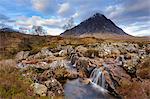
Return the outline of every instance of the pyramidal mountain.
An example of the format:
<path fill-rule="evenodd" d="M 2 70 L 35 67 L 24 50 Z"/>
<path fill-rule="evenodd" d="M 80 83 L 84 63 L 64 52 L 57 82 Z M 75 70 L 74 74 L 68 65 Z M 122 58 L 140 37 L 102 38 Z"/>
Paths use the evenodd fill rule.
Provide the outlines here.
<path fill-rule="evenodd" d="M 82 22 L 78 25 L 70 29 L 65 31 L 65 32 L 60 35 L 63 36 L 76 36 L 81 37 L 92 36 L 99 37 L 114 36 L 127 36 L 129 35 L 122 30 L 122 29 L 117 26 L 109 19 L 108 19 L 103 15 L 99 13 L 94 14 L 93 16 Z"/>

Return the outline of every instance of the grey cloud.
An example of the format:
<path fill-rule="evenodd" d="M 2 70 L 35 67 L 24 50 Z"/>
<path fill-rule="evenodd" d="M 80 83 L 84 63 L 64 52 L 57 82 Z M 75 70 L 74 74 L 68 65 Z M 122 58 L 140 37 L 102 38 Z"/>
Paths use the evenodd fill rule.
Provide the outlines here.
<path fill-rule="evenodd" d="M 141 0 L 125 0 L 127 1 L 122 1 L 122 2 L 121 4 L 113 5 L 112 4 L 112 9 L 109 11 L 107 12 L 106 10 L 106 14 L 107 14 L 113 19 L 126 19 L 126 18 L 130 19 L 134 18 L 132 19 L 136 19 L 136 18 L 145 16 L 150 17 L 150 8 L 149 4 L 150 6 L 150 1 L 148 0 L 143 0 L 145 1 Z M 109 15 L 113 13 L 117 13 L 113 16 L 110 16 L 112 15 Z"/>
<path fill-rule="evenodd" d="M 9 17 L 5 16 L 7 15 L 0 14 L 0 19 L 1 21 L 5 20 L 9 20 Z"/>
<path fill-rule="evenodd" d="M 3 14 L 0 14 L 0 22 L 3 23 L 12 23 L 16 21 L 16 20 L 11 19 L 7 16 Z"/>

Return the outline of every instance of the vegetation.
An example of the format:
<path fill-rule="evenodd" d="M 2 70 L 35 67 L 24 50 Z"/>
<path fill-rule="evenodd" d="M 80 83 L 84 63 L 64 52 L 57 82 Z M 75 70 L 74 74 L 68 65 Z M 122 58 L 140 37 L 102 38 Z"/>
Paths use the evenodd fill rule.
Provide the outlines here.
<path fill-rule="evenodd" d="M 91 58 L 95 56 L 98 57 L 99 51 L 94 49 L 91 49 L 87 50 L 87 52 L 85 54 L 86 57 L 90 57 Z"/>
<path fill-rule="evenodd" d="M 28 95 L 31 95 L 32 93 L 32 89 L 30 89 L 30 81 L 23 77 L 20 73 L 18 69 L 16 68 L 15 67 L 16 63 L 15 65 L 14 62 L 10 64 L 8 64 L 5 62 L 3 63 L 1 63 L 0 70 L 0 98 L 5 98 L 24 97 Z"/>
<path fill-rule="evenodd" d="M 121 85 L 118 89 L 118 90 L 120 94 L 120 95 L 124 96 L 124 99 L 148 99 L 149 96 L 150 98 L 150 96 L 149 81 L 145 82 L 140 83 L 142 82 L 134 82 L 134 81 L 131 83 L 126 80 L 123 80 Z M 144 94 L 145 93 L 147 94 Z"/>
<path fill-rule="evenodd" d="M 141 64 L 139 64 L 138 71 L 137 70 L 137 75 L 144 79 L 150 79 L 150 58 L 145 58 Z"/>

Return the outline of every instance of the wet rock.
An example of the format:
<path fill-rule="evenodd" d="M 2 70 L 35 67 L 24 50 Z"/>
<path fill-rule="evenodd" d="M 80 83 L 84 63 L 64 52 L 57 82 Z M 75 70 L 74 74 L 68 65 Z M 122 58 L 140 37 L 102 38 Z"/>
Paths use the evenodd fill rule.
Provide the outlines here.
<path fill-rule="evenodd" d="M 20 51 L 22 52 L 18 52 L 16 55 L 16 59 L 17 61 L 25 59 L 29 56 L 30 51 Z"/>
<path fill-rule="evenodd" d="M 76 67 L 76 63 L 79 58 L 77 54 L 72 54 L 70 60 L 71 60 L 71 64 L 75 67 Z"/>
<path fill-rule="evenodd" d="M 90 72 L 89 70 L 90 70 L 97 66 L 97 65 L 92 62 L 89 58 L 82 57 L 78 59 L 76 63 L 76 67 L 78 72 L 79 72 L 80 77 L 89 77 L 90 75 L 89 76 Z"/>
<path fill-rule="evenodd" d="M 58 96 L 59 95 L 63 95 L 64 93 L 63 87 L 61 85 L 56 79 L 52 78 L 48 79 L 50 80 L 44 82 L 47 87 L 49 92 L 48 95 L 51 95 L 49 96 L 53 95 Z M 50 94 L 50 92 L 51 92 L 51 93 Z"/>
<path fill-rule="evenodd" d="M 46 96 L 47 92 L 47 87 L 44 85 L 37 83 L 32 84 L 31 86 L 33 89 L 35 95 L 44 96 Z"/>

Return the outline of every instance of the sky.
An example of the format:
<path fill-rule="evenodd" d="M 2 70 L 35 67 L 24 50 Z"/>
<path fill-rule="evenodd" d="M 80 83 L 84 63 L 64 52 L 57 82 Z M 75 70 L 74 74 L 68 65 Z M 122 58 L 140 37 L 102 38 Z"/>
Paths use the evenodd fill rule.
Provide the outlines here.
<path fill-rule="evenodd" d="M 58 35 L 64 31 L 63 27 L 67 22 L 70 18 L 73 18 L 76 25 L 93 15 L 93 14 L 97 12 L 103 14 L 109 19 L 111 19 L 114 23 L 125 31 L 125 32 L 135 36 L 145 36 L 149 35 L 150 37 L 150 0 L 0 0 L 0 24 L 6 24 L 16 29 L 28 30 L 31 29 L 33 25 L 42 26 L 46 30 L 49 35 Z"/>

